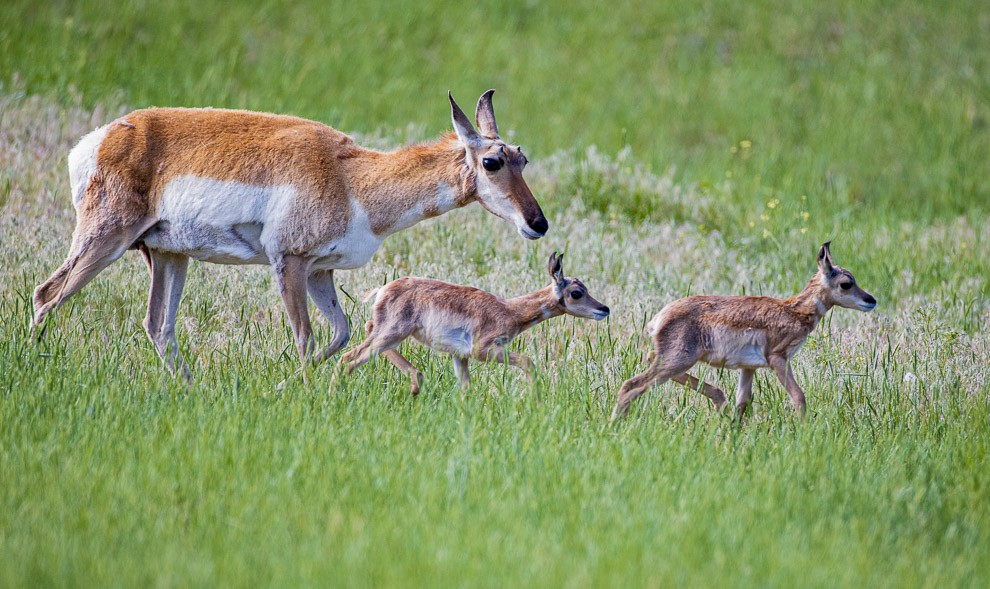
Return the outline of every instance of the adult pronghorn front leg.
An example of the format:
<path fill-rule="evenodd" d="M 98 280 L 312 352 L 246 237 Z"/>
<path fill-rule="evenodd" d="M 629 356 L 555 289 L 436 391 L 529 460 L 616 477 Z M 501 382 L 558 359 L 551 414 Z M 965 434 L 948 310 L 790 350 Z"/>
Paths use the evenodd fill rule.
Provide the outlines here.
<path fill-rule="evenodd" d="M 273 260 L 272 265 L 283 302 L 287 312 L 303 371 L 304 382 L 309 382 L 306 375 L 314 346 L 311 325 L 307 305 L 307 280 L 311 261 L 301 256 L 289 255 Z"/>
<path fill-rule="evenodd" d="M 312 366 L 318 365 L 334 355 L 346 345 L 350 337 L 349 323 L 338 298 L 333 279 L 333 270 L 324 270 L 312 273 L 308 278 L 307 285 L 309 294 L 319 309 L 331 324 L 333 331 L 333 335 L 329 344 L 313 356 Z"/>

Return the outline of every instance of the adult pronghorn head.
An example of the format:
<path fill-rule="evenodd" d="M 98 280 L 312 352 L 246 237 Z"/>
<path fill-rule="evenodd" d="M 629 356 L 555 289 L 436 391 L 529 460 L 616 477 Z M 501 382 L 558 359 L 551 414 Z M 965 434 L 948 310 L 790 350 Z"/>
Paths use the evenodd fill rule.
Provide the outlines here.
<path fill-rule="evenodd" d="M 523 169 L 528 162 L 519 147 L 507 144 L 499 136 L 491 100 L 494 90 L 488 90 L 478 101 L 476 112 L 476 130 L 449 92 L 454 130 L 465 147 L 467 165 L 475 173 L 477 197 L 481 205 L 491 213 L 513 223 L 520 235 L 528 239 L 538 239 L 547 233 L 548 223 L 540 206 L 522 176 Z"/>
<path fill-rule="evenodd" d="M 830 250 L 830 242 L 825 242 L 820 248 L 818 256 L 818 273 L 821 286 L 827 297 L 827 304 L 868 312 L 874 309 L 877 304 L 876 299 L 866 291 L 860 288 L 852 274 L 844 268 L 833 265 Z"/>

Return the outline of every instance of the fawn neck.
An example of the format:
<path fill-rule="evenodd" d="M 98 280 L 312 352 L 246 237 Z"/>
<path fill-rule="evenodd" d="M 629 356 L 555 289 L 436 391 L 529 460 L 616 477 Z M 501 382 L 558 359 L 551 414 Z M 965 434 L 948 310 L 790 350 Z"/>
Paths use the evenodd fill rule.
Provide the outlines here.
<path fill-rule="evenodd" d="M 350 165 L 351 193 L 368 214 L 374 234 L 384 236 L 406 228 L 425 219 L 437 216 L 470 203 L 476 198 L 476 178 L 466 162 L 465 147 L 452 133 L 432 143 L 414 145 L 389 152 L 363 150 L 355 154 L 345 165 Z"/>
<path fill-rule="evenodd" d="M 516 320 L 520 333 L 548 319 L 562 315 L 564 311 L 553 291 L 553 286 L 548 286 L 537 291 L 505 300 L 505 305 Z"/>
<path fill-rule="evenodd" d="M 788 305 L 810 320 L 809 332 L 815 328 L 820 320 L 830 309 L 832 305 L 825 293 L 818 275 L 816 274 L 809 282 L 803 290 L 796 295 L 783 301 Z"/>

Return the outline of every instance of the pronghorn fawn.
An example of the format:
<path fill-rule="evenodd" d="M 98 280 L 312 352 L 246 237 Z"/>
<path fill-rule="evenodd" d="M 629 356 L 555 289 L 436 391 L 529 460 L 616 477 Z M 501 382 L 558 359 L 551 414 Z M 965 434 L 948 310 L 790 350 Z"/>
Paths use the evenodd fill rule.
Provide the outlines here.
<path fill-rule="evenodd" d="M 517 297 L 505 299 L 476 288 L 456 285 L 436 280 L 411 277 L 400 278 L 370 293 L 365 300 L 375 299 L 372 317 L 366 324 L 366 340 L 342 357 L 348 374 L 378 354 L 382 355 L 410 378 L 413 396 L 419 393 L 423 375 L 394 348 L 410 336 L 431 349 L 451 354 L 461 387 L 470 384 L 468 363 L 469 357 L 481 361 L 506 362 L 521 369 L 530 378 L 534 362 L 527 356 L 507 351 L 508 344 L 519 334 L 548 319 L 565 314 L 598 320 L 609 316 L 609 308 L 593 298 L 580 280 L 563 276 L 562 257 L 555 253 L 550 256 L 548 270 L 552 280 L 551 284 L 537 291 Z"/>
<path fill-rule="evenodd" d="M 434 142 L 383 152 L 360 148 L 349 136 L 321 123 L 289 116 L 216 109 L 153 108 L 135 111 L 87 134 L 69 154 L 70 183 L 77 222 L 66 262 L 34 292 L 35 326 L 130 248 L 140 250 L 150 270 L 151 283 L 145 328 L 167 368 L 191 376 L 178 348 L 174 327 L 189 258 L 220 264 L 264 264 L 272 267 L 303 367 L 317 364 L 343 348 L 349 337 L 348 321 L 336 297 L 334 270 L 357 268 L 369 261 L 387 235 L 477 200 L 486 210 L 513 223 L 520 235 L 533 240 L 545 235 L 549 225 L 522 175 L 527 160 L 519 148 L 500 139 L 489 89 L 477 102 L 476 129 L 448 93 L 454 132 Z M 307 306 L 307 292 L 333 327 L 332 341 L 317 354 Z"/>
<path fill-rule="evenodd" d="M 688 374 L 688 370 L 700 361 L 713 366 L 740 370 L 736 400 L 736 413 L 741 419 L 751 399 L 754 373 L 757 368 L 771 367 L 785 388 L 797 413 L 803 417 L 806 407 L 805 395 L 795 378 L 789 360 L 800 348 L 821 319 L 834 305 L 867 312 L 875 308 L 877 300 L 860 288 L 850 271 L 832 264 L 829 241 L 818 252 L 818 271 L 800 293 L 788 299 L 744 296 L 693 296 L 677 300 L 665 306 L 647 325 L 653 344 L 647 370 L 623 382 L 612 418 L 622 417 L 628 412 L 630 403 L 652 386 L 670 380 L 699 391 L 707 396 L 720 410 L 727 402 L 723 391 Z"/>

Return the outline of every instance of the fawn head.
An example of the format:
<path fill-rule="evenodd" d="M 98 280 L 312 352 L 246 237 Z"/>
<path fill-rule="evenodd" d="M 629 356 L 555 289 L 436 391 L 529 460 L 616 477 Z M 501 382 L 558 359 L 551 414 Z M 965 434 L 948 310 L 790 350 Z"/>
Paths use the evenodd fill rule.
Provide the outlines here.
<path fill-rule="evenodd" d="M 854 277 L 849 271 L 841 267 L 833 265 L 830 253 L 830 242 L 826 242 L 821 247 L 818 254 L 818 273 L 822 289 L 826 295 L 826 303 L 837 306 L 868 312 L 876 308 L 877 302 L 875 298 L 858 286 Z"/>
<path fill-rule="evenodd" d="M 548 223 L 540 206 L 523 178 L 522 172 L 528 161 L 519 147 L 507 144 L 500 138 L 495 120 L 491 98 L 495 90 L 488 90 L 478 101 L 476 112 L 477 131 L 449 93 L 453 123 L 456 135 L 466 148 L 466 164 L 475 173 L 478 200 L 487 211 L 514 224 L 519 234 L 528 239 L 538 239 L 547 233 Z"/>
<path fill-rule="evenodd" d="M 578 279 L 564 276 L 562 268 L 562 256 L 555 252 L 549 257 L 548 271 L 552 279 L 553 294 L 558 298 L 558 303 L 564 312 L 574 316 L 599 320 L 606 318 L 610 313 L 609 308 L 590 296 L 585 285 Z"/>

